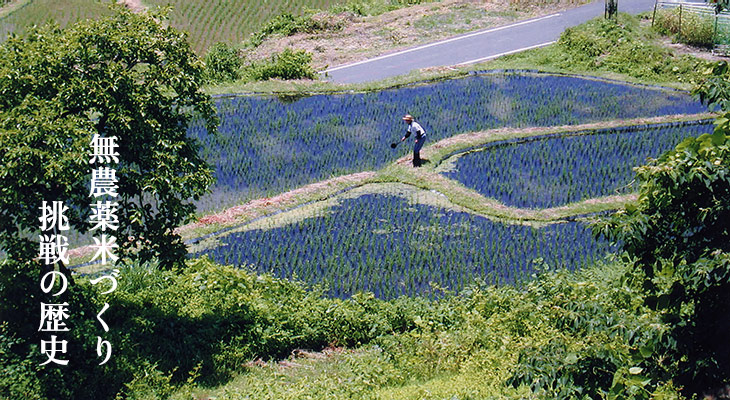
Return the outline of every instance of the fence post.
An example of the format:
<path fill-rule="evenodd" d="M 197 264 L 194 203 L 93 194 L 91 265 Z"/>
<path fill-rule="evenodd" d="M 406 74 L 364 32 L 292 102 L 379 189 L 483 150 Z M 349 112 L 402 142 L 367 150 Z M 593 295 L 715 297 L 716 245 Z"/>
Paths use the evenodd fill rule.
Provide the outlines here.
<path fill-rule="evenodd" d="M 717 14 L 715 14 L 714 28 L 713 37 L 712 42 L 713 40 L 713 48 L 716 43 L 717 41 L 717 34 L 718 18 L 719 18 Z"/>
<path fill-rule="evenodd" d="M 655 0 L 654 11 L 653 9 L 652 24 L 651 23 L 652 28 L 653 28 L 656 15 L 657 5 L 657 4 L 659 0 Z"/>
<path fill-rule="evenodd" d="M 682 3 L 679 3 L 679 37 L 682 37 Z"/>

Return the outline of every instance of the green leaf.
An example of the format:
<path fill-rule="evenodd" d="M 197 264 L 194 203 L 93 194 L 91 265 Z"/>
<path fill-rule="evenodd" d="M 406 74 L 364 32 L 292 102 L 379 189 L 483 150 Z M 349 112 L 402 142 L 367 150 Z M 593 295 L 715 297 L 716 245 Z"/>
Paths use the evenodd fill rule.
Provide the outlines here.
<path fill-rule="evenodd" d="M 643 372 L 643 368 L 639 367 L 632 367 L 630 368 L 629 369 L 629 373 L 633 375 L 637 375 L 642 373 Z"/>
<path fill-rule="evenodd" d="M 650 358 L 654 353 L 654 348 L 653 344 L 651 345 L 647 345 L 640 347 L 639 351 L 642 357 L 646 358 Z"/>
<path fill-rule="evenodd" d="M 712 138 L 712 144 L 716 146 L 719 146 L 725 143 L 726 139 L 726 136 L 724 132 L 720 130 L 717 130 L 713 133 Z"/>

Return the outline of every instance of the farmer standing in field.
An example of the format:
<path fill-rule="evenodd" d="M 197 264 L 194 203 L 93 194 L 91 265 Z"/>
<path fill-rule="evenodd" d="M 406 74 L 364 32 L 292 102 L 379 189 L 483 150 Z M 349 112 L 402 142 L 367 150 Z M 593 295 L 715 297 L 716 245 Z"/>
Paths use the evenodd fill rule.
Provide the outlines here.
<path fill-rule="evenodd" d="M 413 167 L 421 167 L 420 151 L 423 146 L 425 139 L 426 134 L 422 127 L 418 124 L 410 114 L 406 114 L 402 119 L 408 124 L 407 132 L 406 133 L 401 140 L 401 142 L 405 141 L 412 133 L 415 134 L 415 141 L 413 151 Z"/>

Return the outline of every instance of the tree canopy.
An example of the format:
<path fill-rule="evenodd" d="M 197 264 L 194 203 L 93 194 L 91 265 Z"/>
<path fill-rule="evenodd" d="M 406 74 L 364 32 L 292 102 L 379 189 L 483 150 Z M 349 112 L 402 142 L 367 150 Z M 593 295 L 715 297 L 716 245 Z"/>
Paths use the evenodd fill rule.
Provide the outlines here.
<path fill-rule="evenodd" d="M 92 167 L 89 163 L 90 142 L 94 134 L 106 137 L 116 136 L 120 155 L 117 167 L 120 230 L 116 232 L 124 255 L 145 260 L 156 256 L 168 268 L 185 254 L 184 244 L 172 230 L 192 215 L 195 207 L 189 201 L 202 195 L 213 181 L 209 167 L 199 155 L 197 142 L 186 136 L 187 126 L 193 118 L 202 118 L 209 132 L 215 132 L 217 123 L 211 98 L 201 91 L 203 65 L 191 50 L 184 34 L 160 23 L 161 15 L 139 15 L 119 8 L 114 16 L 99 20 L 82 22 L 64 31 L 52 25 L 32 30 L 24 37 L 11 37 L 0 46 L 0 158 L 4 161 L 0 166 L 0 245 L 12 259 L 24 261 L 37 256 L 38 250 L 34 240 L 42 201 L 63 201 L 69 208 L 67 214 L 72 229 L 83 233 L 89 229 L 88 216 L 90 207 L 89 182 Z"/>
<path fill-rule="evenodd" d="M 164 24 L 162 13 L 134 14 L 118 6 L 114 15 L 103 19 L 83 21 L 63 30 L 54 24 L 32 29 L 23 37 L 12 36 L 0 45 L 0 221 L 0 248 L 7 257 L 0 262 L 0 364 L 15 366 L 16 370 L 0 383 L 0 393 L 9 389 L 2 384 L 10 382 L 24 392 L 33 388 L 37 393 L 26 393 L 27 398 L 108 398 L 114 395 L 125 375 L 108 371 L 125 371 L 131 367 L 113 359 L 102 368 L 93 351 L 100 328 L 92 316 L 98 312 L 94 291 L 89 285 L 70 285 L 64 293 L 55 298 L 39 289 L 40 275 L 55 266 L 40 264 L 38 236 L 43 201 L 63 201 L 70 229 L 82 233 L 89 232 L 92 205 L 96 200 L 90 193 L 92 169 L 100 165 L 90 163 L 94 135 L 106 138 L 116 137 L 118 158 L 111 166 L 116 170 L 118 196 L 107 199 L 118 203 L 118 230 L 110 231 L 120 245 L 118 256 L 145 261 L 156 257 L 164 268 L 178 264 L 187 253 L 183 241 L 172 231 L 192 216 L 194 205 L 190 202 L 202 195 L 213 182 L 211 169 L 200 155 L 197 142 L 185 134 L 192 119 L 199 119 L 211 134 L 216 131 L 217 119 L 211 97 L 202 92 L 203 64 L 192 51 L 183 34 Z M 38 306 L 42 303 L 68 303 L 72 310 L 67 322 L 72 330 L 58 334 L 69 341 L 65 359 L 73 360 L 73 369 L 43 366 L 46 357 L 39 351 Z M 54 264 L 70 278 L 62 260 Z M 71 248 L 82 243 L 68 243 Z M 117 380 L 104 380 L 111 375 Z"/>

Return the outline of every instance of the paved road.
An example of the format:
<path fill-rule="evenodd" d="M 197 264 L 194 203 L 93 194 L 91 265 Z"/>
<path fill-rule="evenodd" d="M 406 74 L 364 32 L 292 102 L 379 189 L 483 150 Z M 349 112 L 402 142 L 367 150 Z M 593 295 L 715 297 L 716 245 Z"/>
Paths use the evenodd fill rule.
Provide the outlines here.
<path fill-rule="evenodd" d="M 427 67 L 457 65 L 473 63 L 520 51 L 553 43 L 567 27 L 575 26 L 604 13 L 604 0 L 598 0 L 589 4 L 565 11 L 503 26 L 479 31 L 409 49 L 388 54 L 368 60 L 331 68 L 325 71 L 328 75 L 325 79 L 341 83 L 358 83 L 372 81 L 404 74 L 413 70 Z M 619 11 L 633 14 L 654 9 L 654 0 L 619 0 Z"/>

